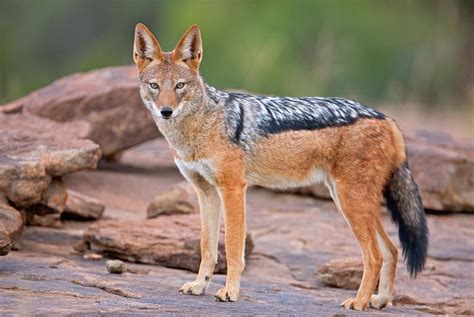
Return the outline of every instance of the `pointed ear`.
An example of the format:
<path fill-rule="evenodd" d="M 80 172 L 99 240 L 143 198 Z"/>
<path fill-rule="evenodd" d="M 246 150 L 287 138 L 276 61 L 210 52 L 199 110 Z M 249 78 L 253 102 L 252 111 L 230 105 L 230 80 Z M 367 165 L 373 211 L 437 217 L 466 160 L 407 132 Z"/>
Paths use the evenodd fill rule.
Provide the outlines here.
<path fill-rule="evenodd" d="M 156 38 L 151 32 L 144 24 L 138 23 L 135 29 L 134 50 L 133 57 L 135 62 L 139 67 L 143 67 L 152 61 L 157 60 L 163 61 L 163 54 L 160 46 Z"/>
<path fill-rule="evenodd" d="M 200 31 L 198 25 L 192 25 L 181 38 L 173 52 L 173 60 L 177 62 L 179 61 L 187 64 L 192 70 L 198 71 L 202 58 L 203 52 L 202 47 L 202 43 Z"/>

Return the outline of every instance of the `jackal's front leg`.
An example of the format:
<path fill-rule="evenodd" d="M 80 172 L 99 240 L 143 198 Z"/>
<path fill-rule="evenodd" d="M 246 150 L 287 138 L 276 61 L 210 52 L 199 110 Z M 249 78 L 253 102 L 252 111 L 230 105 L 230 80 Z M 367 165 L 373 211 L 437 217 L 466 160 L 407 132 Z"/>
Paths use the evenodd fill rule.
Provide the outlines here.
<path fill-rule="evenodd" d="M 215 296 L 217 301 L 236 301 L 239 296 L 241 275 L 243 271 L 244 267 L 245 228 L 245 195 L 246 185 L 236 184 L 231 186 L 227 186 L 219 188 L 225 215 L 225 246 L 227 262 L 227 275 L 225 287 L 220 289 Z"/>
<path fill-rule="evenodd" d="M 203 180 L 199 181 L 193 182 L 199 201 L 201 220 L 201 261 L 199 271 L 195 281 L 184 284 L 179 291 L 184 294 L 197 295 L 201 295 L 205 293 L 217 262 L 218 252 L 218 243 L 220 219 L 221 213 L 220 200 L 215 188 Z"/>

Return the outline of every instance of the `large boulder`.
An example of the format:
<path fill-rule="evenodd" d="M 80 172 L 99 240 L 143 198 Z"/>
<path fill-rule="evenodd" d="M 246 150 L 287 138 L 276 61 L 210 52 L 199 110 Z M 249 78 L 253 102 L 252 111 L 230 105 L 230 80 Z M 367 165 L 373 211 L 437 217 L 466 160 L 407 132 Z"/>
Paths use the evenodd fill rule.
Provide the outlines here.
<path fill-rule="evenodd" d="M 24 222 L 21 215 L 15 208 L 25 210 L 25 220 L 30 224 L 47 226 L 56 225 L 66 205 L 67 197 L 67 191 L 61 179 L 62 175 L 85 169 L 95 168 L 101 155 L 99 147 L 91 141 L 82 139 L 88 128 L 79 122 L 66 125 L 54 122 L 50 120 L 23 114 L 0 114 L 0 240 L 1 255 L 8 253 L 11 246 L 12 239 L 19 235 Z"/>
<path fill-rule="evenodd" d="M 83 131 L 80 125 L 76 124 L 67 126 L 53 122 L 49 120 L 21 114 L 8 115 L 0 114 L 0 163 L 0 189 L 15 206 L 22 207 L 27 207 L 46 200 L 46 205 L 63 208 L 59 206 L 65 202 L 53 195 L 58 189 L 48 190 L 50 186 L 62 187 L 52 180 L 64 174 L 84 169 L 95 168 L 100 157 L 99 147 L 91 141 L 80 139 Z"/>
<path fill-rule="evenodd" d="M 1 107 L 0 111 L 13 113 L 22 112 L 62 122 L 85 121 L 90 125 L 86 137 L 99 144 L 104 156 L 110 156 L 118 152 L 158 136 L 158 131 L 150 115 L 142 103 L 139 94 L 137 73 L 135 66 L 122 66 L 101 69 L 83 73 L 73 74 L 55 81 L 50 85 L 33 92 L 21 99 Z"/>
<path fill-rule="evenodd" d="M 409 164 L 421 192 L 425 208 L 434 211 L 467 212 L 474 212 L 474 142 L 470 140 L 457 140 L 445 133 L 438 133 L 419 130 L 415 130 L 405 133 Z M 323 185 L 314 185 L 296 189 L 301 193 L 313 195 L 320 198 L 330 199 L 330 194 Z"/>
<path fill-rule="evenodd" d="M 138 221 L 122 220 L 107 220 L 98 222 L 89 227 L 84 234 L 84 239 L 90 244 L 92 249 L 100 251 L 107 255 L 132 262 L 137 262 L 149 264 L 156 264 L 168 267 L 183 269 L 197 272 L 200 264 L 200 218 L 198 214 L 192 215 L 173 215 Z M 226 264 L 224 242 L 224 229 L 220 231 L 219 258 L 215 271 L 221 273 L 226 272 Z M 253 242 L 251 236 L 247 233 L 246 246 L 246 257 L 253 250 Z"/>

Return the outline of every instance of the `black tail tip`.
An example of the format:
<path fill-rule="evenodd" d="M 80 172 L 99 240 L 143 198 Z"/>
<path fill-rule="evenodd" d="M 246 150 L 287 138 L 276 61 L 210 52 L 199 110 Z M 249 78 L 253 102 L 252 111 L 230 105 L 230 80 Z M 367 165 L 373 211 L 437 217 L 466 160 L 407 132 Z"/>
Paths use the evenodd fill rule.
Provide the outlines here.
<path fill-rule="evenodd" d="M 411 236 L 406 236 L 402 239 L 403 251 L 403 256 L 407 263 L 407 268 L 411 278 L 413 279 L 417 277 L 418 274 L 422 272 L 425 267 L 427 257 L 428 247 L 428 229 L 425 222 L 422 226 L 420 226 L 416 232 L 411 232 Z"/>

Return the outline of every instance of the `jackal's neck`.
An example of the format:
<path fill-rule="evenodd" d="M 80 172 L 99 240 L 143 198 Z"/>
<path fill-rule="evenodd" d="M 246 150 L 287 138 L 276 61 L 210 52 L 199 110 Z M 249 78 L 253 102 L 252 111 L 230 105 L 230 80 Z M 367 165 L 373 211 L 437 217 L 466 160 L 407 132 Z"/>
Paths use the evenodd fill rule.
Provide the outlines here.
<path fill-rule="evenodd" d="M 205 84 L 204 83 L 203 98 L 199 105 L 194 105 L 195 111 L 189 114 L 182 116 L 178 116 L 171 120 L 160 120 L 157 123 L 159 129 L 170 145 L 177 153 L 180 157 L 185 158 L 194 157 L 196 152 L 212 139 L 215 134 L 221 133 L 223 128 L 222 123 L 223 112 L 222 108 L 221 99 L 225 93 Z M 219 98 L 216 97 L 216 94 L 221 94 Z M 211 88 L 211 93 L 208 92 Z"/>

